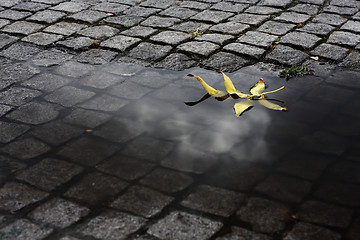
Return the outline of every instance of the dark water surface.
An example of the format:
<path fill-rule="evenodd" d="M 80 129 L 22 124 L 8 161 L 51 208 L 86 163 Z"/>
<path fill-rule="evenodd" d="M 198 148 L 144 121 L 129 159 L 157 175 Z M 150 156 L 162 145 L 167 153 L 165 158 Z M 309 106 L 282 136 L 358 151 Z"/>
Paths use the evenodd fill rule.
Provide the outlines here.
<path fill-rule="evenodd" d="M 57 239 L 67 235 L 83 239 L 86 235 L 104 239 L 136 238 L 143 235 L 145 239 L 215 239 L 222 236 L 251 236 L 245 239 L 359 239 L 360 217 L 360 140 L 360 78 L 358 72 L 340 69 L 324 74 L 304 76 L 287 81 L 278 77 L 278 72 L 263 71 L 256 67 L 247 67 L 228 75 L 239 90 L 246 92 L 262 77 L 270 91 L 285 85 L 286 89 L 268 96 L 287 108 L 286 112 L 270 110 L 255 102 L 255 106 L 239 117 L 234 114 L 233 105 L 240 100 L 230 99 L 221 102 L 211 98 L 191 107 L 183 103 L 198 101 L 206 92 L 194 78 L 183 78 L 189 73 L 200 76 L 215 88 L 225 90 L 221 74 L 198 68 L 180 72 L 141 68 L 134 65 L 111 64 L 100 66 L 90 66 L 72 62 L 59 66 L 45 68 L 37 67 L 37 73 L 29 79 L 17 81 L 0 92 L 1 105 L 13 108 L 0 118 L 1 123 L 14 123 L 13 128 L 27 129 L 9 140 L 3 135 L 0 145 L 1 166 L 0 213 L 1 233 L 9 237 L 8 225 L 19 219 L 25 219 L 51 230 L 43 235 L 50 239 Z M 87 209 L 84 214 L 66 224 L 60 224 L 67 216 L 58 216 L 55 207 L 43 216 L 39 207 L 46 204 L 58 198 L 74 203 Z M 114 220 L 109 211 L 138 217 L 139 222 L 133 228 L 118 232 L 110 227 L 112 223 L 102 226 L 94 220 L 99 216 Z M 14 207 L 6 200 L 10 195 L 17 201 L 22 201 L 25 193 L 9 184 L 15 182 L 48 194 L 20 207 Z M 173 214 L 186 214 L 195 231 L 180 233 L 167 221 Z M 34 95 L 25 97 L 23 102 L 9 101 L 9 90 L 15 87 L 39 91 Z M 202 224 L 195 221 L 196 217 L 211 219 L 211 224 L 201 233 Z M 2 134 L 14 133 L 6 129 Z M 57 220 L 49 221 L 53 214 Z"/>

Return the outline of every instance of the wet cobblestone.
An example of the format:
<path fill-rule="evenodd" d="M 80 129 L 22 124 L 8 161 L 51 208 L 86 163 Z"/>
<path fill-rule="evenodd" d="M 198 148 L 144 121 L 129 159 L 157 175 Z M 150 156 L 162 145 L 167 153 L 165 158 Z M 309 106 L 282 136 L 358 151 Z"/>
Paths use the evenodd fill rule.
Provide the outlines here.
<path fill-rule="evenodd" d="M 354 0 L 170 0 L 0 0 L 0 239 L 60 239 L 65 240 L 88 239 L 187 239 L 302 240 L 358 240 L 360 223 L 359 134 L 359 71 L 353 71 L 360 67 L 360 3 Z M 285 85 L 287 90 L 276 95 L 290 111 L 277 115 L 263 111 L 257 106 L 236 124 L 228 118 L 232 106 L 214 109 L 203 103 L 190 109 L 183 102 L 201 98 L 201 86 L 191 78 L 181 79 L 188 73 L 200 75 L 210 84 L 220 88 L 219 74 L 198 67 L 235 73 L 231 77 L 238 88 L 246 91 L 262 76 L 270 88 Z M 272 78 L 291 64 L 306 64 L 313 72 L 311 76 L 284 81 Z M 193 68 L 182 72 L 155 70 L 151 67 L 178 71 Z"/>

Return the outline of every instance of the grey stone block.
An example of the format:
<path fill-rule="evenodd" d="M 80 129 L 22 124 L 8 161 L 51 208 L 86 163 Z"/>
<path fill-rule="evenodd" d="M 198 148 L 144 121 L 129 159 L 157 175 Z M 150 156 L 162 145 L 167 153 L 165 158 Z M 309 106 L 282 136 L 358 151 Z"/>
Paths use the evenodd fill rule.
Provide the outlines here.
<path fill-rule="evenodd" d="M 167 155 L 170 153 L 173 148 L 174 147 L 172 143 L 147 137 L 138 137 L 127 144 L 121 152 L 122 154 L 138 159 L 143 159 L 154 162 L 157 162 L 161 160 Z M 154 149 L 158 149 L 155 152 Z"/>
<path fill-rule="evenodd" d="M 35 0 L 36 2 L 48 4 L 53 5 L 61 3 L 67 0 Z"/>
<path fill-rule="evenodd" d="M 58 41 L 57 44 L 63 46 L 76 50 L 84 49 L 89 47 L 94 41 L 94 40 L 87 37 L 79 37 L 75 38 L 69 39 L 62 41 Z"/>
<path fill-rule="evenodd" d="M 201 33 L 206 31 L 207 30 L 211 27 L 211 25 L 203 23 L 194 22 L 190 21 L 182 23 L 175 25 L 169 28 L 171 29 L 179 31 L 182 31 L 190 34 L 197 31 L 197 29 L 199 29 L 198 31 Z"/>
<path fill-rule="evenodd" d="M 41 91 L 50 92 L 65 85 L 71 81 L 70 79 L 62 77 L 49 73 L 44 73 L 39 75 L 38 75 L 28 80 L 23 82 L 21 85 L 39 90 Z"/>
<path fill-rule="evenodd" d="M 137 5 L 143 1 L 141 0 L 110 0 L 110 2 L 115 2 L 117 3 L 124 4 L 128 5 L 133 6 Z"/>
<path fill-rule="evenodd" d="M 0 49 L 1 49 L 6 46 L 18 40 L 18 38 L 16 37 L 5 34 L 0 34 Z"/>
<path fill-rule="evenodd" d="M 180 191 L 181 191 L 190 185 L 193 181 L 193 179 L 189 176 L 185 174 L 170 170 L 162 168 L 158 168 L 153 171 L 140 180 L 140 183 L 144 185 L 160 191 L 163 192 L 170 193 L 174 193 Z"/>
<path fill-rule="evenodd" d="M 250 224 L 253 230 L 257 232 L 268 233 L 274 233 L 282 231 L 285 228 L 287 219 L 290 217 L 290 209 L 281 203 L 276 202 L 265 199 L 253 197 L 248 199 L 246 205 L 242 206 L 236 214 L 239 219 Z"/>
<path fill-rule="evenodd" d="M 127 183 L 115 177 L 103 174 L 99 172 L 94 172 L 96 173 L 91 173 L 87 175 L 74 185 L 66 192 L 65 192 L 64 196 L 92 205 L 98 204 L 98 203 L 109 200 L 115 196 L 121 191 L 125 189 L 128 185 Z"/>
<path fill-rule="evenodd" d="M 209 10 L 205 10 L 201 12 L 190 18 L 191 20 L 208 22 L 215 23 L 219 23 L 235 15 L 232 13 L 219 11 Z"/>
<path fill-rule="evenodd" d="M 47 191 L 50 191 L 58 187 L 68 181 L 76 175 L 80 173 L 83 169 L 82 167 L 63 161 L 51 158 L 46 158 L 40 162 L 24 170 L 17 174 L 16 178 L 22 180 Z"/>
<path fill-rule="evenodd" d="M 53 49 L 52 50 L 48 50 L 42 51 L 38 54 L 33 57 L 30 61 L 33 64 L 37 66 L 49 67 L 61 64 L 69 60 L 74 56 L 72 55 L 59 50 Z M 41 89 L 46 89 L 51 88 L 51 83 L 50 86 L 43 86 L 42 88 L 38 86 L 40 90 Z M 49 83 L 54 80 L 49 79 Z"/>
<path fill-rule="evenodd" d="M 55 121 L 48 123 L 37 128 L 31 131 L 31 135 L 32 135 L 44 141 L 45 142 L 50 143 L 53 145 L 59 145 L 73 138 L 77 137 L 82 134 L 83 134 L 83 129 L 73 126 L 58 121 Z"/>
<path fill-rule="evenodd" d="M 72 15 L 68 16 L 68 18 L 78 21 L 80 21 L 87 22 L 92 24 L 97 22 L 109 16 L 105 13 L 97 11 L 89 10 L 83 10 L 83 11 L 76 13 Z"/>
<path fill-rule="evenodd" d="M 172 202 L 174 198 L 160 193 L 145 187 L 138 185 L 136 185 L 129 188 L 125 193 L 121 195 L 110 204 L 111 207 L 121 210 L 133 213 L 148 218 L 152 217 L 156 215 L 162 211 L 162 209 Z"/>
<path fill-rule="evenodd" d="M 14 212 L 24 207 L 41 200 L 48 196 L 48 193 L 38 190 L 29 187 L 24 184 L 15 182 L 9 182 L 4 184 L 0 190 L 0 207 L 1 209 Z"/>
<path fill-rule="evenodd" d="M 249 5 L 247 4 L 242 4 L 227 2 L 219 2 L 212 6 L 210 9 L 222 11 L 237 13 L 240 13 L 244 11 Z"/>
<path fill-rule="evenodd" d="M 261 58 L 265 51 L 264 49 L 249 45 L 240 43 L 233 43 L 226 45 L 223 49 L 227 51 L 238 53 L 238 54 L 245 55 L 253 57 L 257 59 Z"/>
<path fill-rule="evenodd" d="M 106 239 L 110 240 L 125 239 L 131 234 L 135 232 L 141 228 L 147 221 L 143 218 L 131 215 L 124 213 L 112 211 L 107 211 L 93 218 L 84 226 L 77 231 L 85 235 L 91 236 L 100 239 Z"/>
<path fill-rule="evenodd" d="M 68 143 L 59 150 L 57 154 L 72 160 L 73 161 L 80 164 L 89 166 L 93 166 L 111 155 L 116 152 L 118 148 L 110 144 L 106 144 L 102 142 L 100 142 L 93 138 L 87 137 L 83 137 L 76 140 L 72 141 Z M 79 110 L 73 110 L 78 111 Z"/>
<path fill-rule="evenodd" d="M 131 27 L 138 24 L 139 23 L 143 20 L 144 20 L 144 18 L 139 16 L 123 15 L 119 16 L 117 16 L 109 18 L 106 18 L 104 21 L 107 23 L 109 23 L 124 26 Z"/>
<path fill-rule="evenodd" d="M 267 21 L 258 28 L 257 31 L 273 34 L 278 35 L 283 35 L 294 29 L 296 26 L 297 25 L 286 23 L 281 23 L 273 21 Z"/>
<path fill-rule="evenodd" d="M 167 69 L 176 71 L 180 71 L 194 66 L 197 64 L 196 61 L 193 60 L 184 54 L 178 53 L 175 53 L 171 54 L 161 61 L 156 64 L 155 63 L 155 67 L 159 67 Z"/>
<path fill-rule="evenodd" d="M 26 60 L 28 59 L 39 52 L 40 52 L 40 49 L 36 47 L 31 46 L 21 43 L 14 43 L 14 44 L 7 48 L 7 49 L 0 52 L 0 56 L 3 56 L 11 59 L 18 60 Z"/>
<path fill-rule="evenodd" d="M 238 193 L 220 188 L 214 187 L 207 185 L 199 185 L 195 191 L 187 196 L 181 203 L 183 206 L 213 214 L 225 217 L 229 217 L 235 212 L 245 199 L 245 194 Z"/>
<path fill-rule="evenodd" d="M 360 54 L 356 52 L 352 52 L 346 57 L 342 63 L 340 63 L 340 66 L 344 67 L 353 68 L 359 68 L 360 56 Z M 349 72 L 349 75 L 354 78 L 348 79 L 347 80 L 349 81 L 341 81 L 341 85 L 349 86 L 354 87 L 358 87 L 358 83 L 356 75 Z M 327 81 L 337 84 L 336 83 L 335 78 L 332 78 Z M 353 75 L 355 76 L 352 76 Z"/>
<path fill-rule="evenodd" d="M 296 12 L 307 14 L 311 15 L 312 16 L 316 15 L 319 11 L 319 6 L 312 4 L 300 4 L 302 3 L 298 4 L 293 7 L 289 8 L 289 10 Z"/>
<path fill-rule="evenodd" d="M 59 115 L 59 111 L 54 106 L 45 103 L 32 101 L 32 102 L 26 104 L 21 106 L 7 115 L 8 118 L 14 120 L 30 124 L 40 124 L 48 122 L 54 119 Z"/>
<path fill-rule="evenodd" d="M 341 25 L 347 21 L 347 19 L 341 16 L 336 14 L 324 13 L 320 13 L 311 21 L 314 23 L 322 23 L 337 26 Z"/>
<path fill-rule="evenodd" d="M 4 227 L 0 230 L 0 234 L 3 238 L 4 239 L 28 239 L 39 240 L 43 239 L 50 234 L 53 230 L 53 229 L 35 224 L 26 219 L 19 219 L 9 225 Z"/>
<path fill-rule="evenodd" d="M 150 227 L 147 232 L 152 235 L 158 238 L 163 239 L 169 238 L 170 239 L 177 239 L 181 240 L 194 239 L 204 240 L 209 238 L 215 234 L 223 225 L 221 222 L 210 220 L 210 219 L 187 213 L 183 212 L 174 211 L 172 212 L 164 218 L 160 219 L 157 223 L 151 226 Z"/>
<path fill-rule="evenodd" d="M 192 41 L 192 42 L 183 43 L 177 47 L 178 50 L 194 54 L 196 54 L 204 56 L 208 56 L 215 51 L 220 48 L 220 46 L 216 44 L 208 42 L 196 42 Z"/>
<path fill-rule="evenodd" d="M 135 6 L 131 8 L 124 11 L 123 13 L 126 15 L 130 16 L 143 17 L 145 18 L 155 14 L 161 11 L 161 9 L 151 8 L 145 7 Z"/>
<path fill-rule="evenodd" d="M 260 32 L 254 31 L 248 31 L 247 33 L 238 38 L 237 42 L 255 45 L 256 46 L 268 48 L 274 41 L 278 39 L 278 36 L 268 34 Z"/>
<path fill-rule="evenodd" d="M 150 40 L 170 45 L 177 45 L 187 40 L 190 40 L 190 35 L 182 32 L 168 31 L 163 31 L 158 34 L 151 37 Z"/>
<path fill-rule="evenodd" d="M 0 12 L 0 18 L 12 20 L 18 20 L 22 19 L 31 15 L 31 13 L 27 12 L 23 12 L 9 9 Z"/>
<path fill-rule="evenodd" d="M 2 134 L 0 137 L 0 142 L 3 143 L 7 143 L 11 141 L 20 136 L 26 132 L 30 129 L 30 127 L 25 125 L 13 123 L 11 123 L 0 121 L 0 130 Z"/>
<path fill-rule="evenodd" d="M 172 26 L 180 22 L 180 19 L 176 18 L 165 17 L 151 16 L 150 17 L 145 20 L 146 21 L 141 22 L 141 25 L 149 27 L 160 28 L 167 28 Z"/>
<path fill-rule="evenodd" d="M 99 26 L 95 26 L 86 28 L 78 32 L 78 34 L 91 38 L 99 40 L 103 40 L 113 36 L 117 34 L 120 31 L 117 29 L 109 26 L 103 25 Z"/>
<path fill-rule="evenodd" d="M 56 22 L 66 16 L 66 14 L 61 12 L 49 10 L 45 10 L 43 11 L 37 12 L 33 15 L 27 18 L 26 20 L 34 21 L 39 22 L 43 22 L 48 24 Z"/>
<path fill-rule="evenodd" d="M 320 239 L 339 240 L 341 239 L 341 235 L 338 233 L 332 231 L 325 228 L 310 224 L 301 222 L 298 222 L 293 228 L 287 235 L 284 239 L 285 240 L 298 240 L 306 238 L 310 240 Z"/>
<path fill-rule="evenodd" d="M 210 28 L 211 31 L 219 32 L 224 34 L 228 34 L 237 35 L 244 32 L 245 31 L 251 27 L 249 25 L 236 22 L 227 22 L 225 23 L 220 23 Z"/>
<path fill-rule="evenodd" d="M 49 5 L 36 2 L 22 2 L 12 7 L 12 9 L 23 11 L 37 12 L 45 9 L 51 6 Z"/>
<path fill-rule="evenodd" d="M 41 95 L 42 93 L 38 91 L 25 88 L 16 87 L 12 87 L 7 90 L 2 92 L 0 92 L 0 103 L 6 104 L 14 106 L 20 106 L 26 103 L 31 101 L 32 99 Z"/>
<path fill-rule="evenodd" d="M 196 37 L 195 39 L 199 41 L 211 42 L 217 44 L 222 45 L 226 43 L 228 41 L 235 38 L 233 37 L 235 36 L 222 34 L 214 33 L 209 33 L 211 34 L 206 34 Z"/>
<path fill-rule="evenodd" d="M 10 22 L 9 20 L 1 19 L 0 20 L 0 28 L 1 28 L 11 23 Z"/>
<path fill-rule="evenodd" d="M 50 147 L 44 143 L 37 140 L 33 138 L 24 138 L 26 139 L 21 139 L 17 141 L 10 143 L 4 147 L 1 148 L 2 151 L 7 153 L 14 157 L 24 160 L 30 159 L 36 157 L 49 151 Z"/>
<path fill-rule="evenodd" d="M 300 31 L 314 34 L 324 36 L 328 35 L 329 33 L 335 29 L 335 27 L 327 24 L 321 23 L 309 23 L 304 26 L 304 27 L 297 29 L 297 31 Z"/>
<path fill-rule="evenodd" d="M 279 16 L 274 19 L 278 21 L 283 21 L 293 23 L 300 24 L 298 23 L 303 23 L 310 19 L 310 16 L 306 14 L 297 13 L 291 12 L 284 12 Z"/>
<path fill-rule="evenodd" d="M 258 5 L 277 7 L 285 7 L 291 3 L 292 3 L 292 0 L 261 0 L 258 4 Z"/>
<path fill-rule="evenodd" d="M 82 29 L 87 27 L 87 26 L 83 24 L 64 22 L 60 22 L 49 26 L 42 31 L 52 33 L 69 36 L 78 31 Z"/>
<path fill-rule="evenodd" d="M 108 112 L 112 112 L 117 111 L 129 103 L 127 102 L 129 101 L 118 98 L 117 98 L 107 95 L 104 94 L 96 97 L 80 105 L 80 107 L 87 109 L 104 111 Z"/>
<path fill-rule="evenodd" d="M 348 7 L 343 7 L 331 5 L 323 8 L 323 11 L 326 13 L 333 13 L 342 15 L 346 15 L 351 16 L 358 12 L 358 8 Z"/>
<path fill-rule="evenodd" d="M 11 110 L 13 109 L 13 107 L 1 104 L 0 105 L 0 117 L 4 116 L 6 114 Z"/>
<path fill-rule="evenodd" d="M 64 37 L 60 35 L 46 33 L 38 32 L 39 33 L 34 33 L 22 39 L 22 41 L 31 43 L 42 46 L 47 46 L 52 44 L 62 39 Z"/>
<path fill-rule="evenodd" d="M 128 99 L 139 99 L 151 91 L 152 89 L 149 88 L 144 86 L 139 85 L 130 81 L 125 81 L 125 82 L 115 86 L 110 89 L 109 94 L 113 95 L 114 96 L 123 98 Z"/>
<path fill-rule="evenodd" d="M 353 47 L 360 43 L 360 36 L 353 33 L 346 32 L 340 31 L 335 31 L 329 36 L 328 43 L 331 43 L 339 45 L 343 45 Z"/>
<path fill-rule="evenodd" d="M 121 34 L 133 37 L 138 37 L 145 38 L 150 36 L 157 32 L 158 30 L 155 29 L 150 27 L 138 26 L 136 26 L 122 32 Z"/>
<path fill-rule="evenodd" d="M 281 12 L 282 10 L 278 8 L 276 8 L 265 6 L 250 6 L 249 8 L 245 10 L 245 13 L 250 13 L 254 14 L 267 15 L 275 14 Z"/>
<path fill-rule="evenodd" d="M 258 25 L 265 21 L 266 19 L 267 21 L 270 17 L 266 15 L 261 15 L 245 13 L 241 13 L 229 19 L 229 20 L 234 22 L 238 22 L 251 25 Z"/>
<path fill-rule="evenodd" d="M 129 8 L 129 6 L 121 4 L 109 2 L 103 2 L 98 4 L 97 4 L 92 7 L 91 9 L 93 10 L 100 11 L 108 13 L 112 13 L 118 15 L 122 13 L 124 11 Z"/>
<path fill-rule="evenodd" d="M 145 42 L 141 42 L 138 46 L 131 50 L 128 56 L 134 58 L 149 61 L 156 61 L 161 59 L 168 55 L 172 49 L 172 47 L 168 45 L 159 45 Z"/>
<path fill-rule="evenodd" d="M 235 239 L 254 240 L 271 240 L 271 237 L 263 234 L 250 231 L 244 228 L 236 227 L 231 227 L 231 233 L 229 233 L 223 236 L 216 238 L 216 240 L 228 240 Z"/>
<path fill-rule="evenodd" d="M 77 57 L 77 61 L 79 62 L 88 63 L 94 65 L 105 64 L 113 60 L 118 54 L 117 52 L 109 51 L 111 50 L 95 49 L 90 49 L 90 50 L 80 53 Z"/>
<path fill-rule="evenodd" d="M 85 3 L 77 2 L 63 2 L 49 9 L 54 10 L 69 13 L 74 13 L 79 12 L 83 10 L 87 9 L 91 6 Z"/>
<path fill-rule="evenodd" d="M 305 202 L 301 205 L 298 213 L 300 220 L 323 225 L 344 228 L 348 227 L 350 223 L 352 212 L 350 209 L 343 207 L 314 200 Z"/>
<path fill-rule="evenodd" d="M 317 47 L 312 51 L 311 52 L 312 55 L 318 56 L 326 58 L 337 61 L 340 61 L 345 58 L 348 53 L 348 50 L 345 48 L 330 44 L 324 43 Z"/>
<path fill-rule="evenodd" d="M 135 180 L 145 175 L 153 169 L 155 165 L 154 164 L 119 155 L 116 155 L 96 166 L 99 170 L 109 174 L 114 175 L 122 179 L 130 181 Z"/>
<path fill-rule="evenodd" d="M 149 7 L 165 9 L 169 8 L 171 6 L 177 2 L 174 0 L 146 0 L 140 4 L 140 6 L 145 7 Z"/>
<path fill-rule="evenodd" d="M 282 64 L 287 65 L 298 64 L 304 61 L 308 56 L 307 54 L 301 51 L 282 45 L 278 45 L 273 51 L 266 56 L 266 59 L 276 61 Z"/>
<path fill-rule="evenodd" d="M 283 201 L 296 202 L 300 202 L 310 190 L 312 184 L 309 181 L 299 180 L 295 178 L 291 178 L 277 175 L 274 175 L 269 177 L 259 184 L 254 188 L 259 192 L 270 196 Z"/>
<path fill-rule="evenodd" d="M 359 192 L 360 188 L 357 184 L 349 184 L 332 181 L 326 181 L 319 185 L 313 195 L 328 202 L 332 202 L 337 204 L 353 206 L 357 206 L 356 207 L 360 205 L 360 196 Z"/>
<path fill-rule="evenodd" d="M 11 64 L 7 66 L 3 66 L 0 70 L 0 73 L 2 80 L 0 83 L 0 88 L 2 89 L 6 87 L 11 85 L 13 83 L 26 80 L 36 74 L 40 72 L 38 69 L 31 67 L 30 66 L 18 63 L 14 63 L 16 64 Z"/>
<path fill-rule="evenodd" d="M 60 198 L 55 198 L 51 200 L 40 206 L 27 215 L 35 221 L 44 224 L 49 224 L 61 228 L 65 228 L 78 221 L 83 217 L 87 215 L 91 211 L 87 208 L 73 203 Z"/>
<path fill-rule="evenodd" d="M 180 2 L 182 3 L 178 6 L 191 9 L 201 10 L 204 10 L 210 7 L 211 5 L 207 3 L 194 1 L 183 1 L 185 2 Z"/>
<path fill-rule="evenodd" d="M 350 20 L 346 22 L 340 29 L 342 30 L 346 30 L 357 33 L 360 33 L 360 22 L 358 21 L 354 21 Z"/>
<path fill-rule="evenodd" d="M 106 47 L 114 49 L 116 49 L 122 52 L 135 45 L 142 41 L 140 40 L 142 39 L 130 37 L 124 36 L 118 35 L 120 36 L 115 36 L 101 43 L 102 48 L 103 47 Z"/>
<path fill-rule="evenodd" d="M 9 8 L 10 7 L 11 7 L 21 2 L 21 0 L 3 0 L 2 2 L 1 0 L 0 6 Z"/>
<path fill-rule="evenodd" d="M 68 77 L 77 78 L 82 77 L 86 75 L 91 71 L 95 70 L 95 67 L 91 65 L 88 65 L 76 62 L 71 61 L 67 61 L 69 62 L 66 62 L 62 65 L 56 68 L 54 72 L 60 75 L 62 75 Z"/>
<path fill-rule="evenodd" d="M 325 2 L 325 0 L 299 0 L 299 2 L 313 4 L 319 5 L 323 5 Z"/>
<path fill-rule="evenodd" d="M 52 93 L 46 96 L 45 97 L 46 100 L 55 103 L 57 103 L 65 107 L 71 107 L 88 99 L 94 96 L 96 94 L 93 92 L 84 90 L 70 86 L 65 86 L 61 88 L 56 90 Z"/>
<path fill-rule="evenodd" d="M 223 71 L 232 72 L 241 68 L 248 64 L 249 64 L 249 60 L 247 60 L 239 56 L 234 55 L 234 54 L 224 52 L 220 52 L 211 56 L 209 59 L 202 61 L 202 64 L 208 67 L 214 68 L 215 69 L 219 69 Z"/>
<path fill-rule="evenodd" d="M 160 15 L 170 17 L 178 18 L 183 19 L 187 19 L 194 15 L 198 13 L 197 11 L 191 10 L 186 8 L 178 7 L 170 7 L 172 8 L 168 8 L 158 14 Z"/>
<path fill-rule="evenodd" d="M 314 35 L 303 32 L 291 32 L 282 37 L 280 40 L 281 43 L 288 44 L 304 48 L 309 49 L 315 48 L 314 47 L 315 45 L 319 43 L 322 39 Z"/>
<path fill-rule="evenodd" d="M 94 72 L 78 81 L 78 83 L 84 86 L 92 87 L 93 88 L 104 89 L 119 83 L 121 83 L 125 81 L 124 77 L 113 74 L 108 73 L 104 72 L 96 71 Z"/>
<path fill-rule="evenodd" d="M 64 122 L 86 127 L 89 128 L 94 128 L 110 119 L 110 115 L 103 113 L 96 112 L 82 109 L 76 109 L 70 113 L 65 119 L 64 117 Z"/>

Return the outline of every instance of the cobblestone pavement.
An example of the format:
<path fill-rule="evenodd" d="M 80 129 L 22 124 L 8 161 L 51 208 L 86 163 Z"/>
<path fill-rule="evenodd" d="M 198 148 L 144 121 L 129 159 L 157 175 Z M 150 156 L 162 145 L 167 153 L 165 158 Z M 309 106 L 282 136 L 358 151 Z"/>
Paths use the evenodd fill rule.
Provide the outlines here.
<path fill-rule="evenodd" d="M 360 240 L 360 235 L 360 135 L 360 75 L 358 70 L 360 59 L 360 1 L 345 0 L 228 0 L 177 1 L 147 0 L 72 0 L 0 0 L 0 239 L 58 239 L 65 240 L 88 239 L 144 239 L 155 240 L 224 239 L 259 240 Z M 212 85 L 223 88 L 220 74 L 196 66 L 226 70 L 238 88 L 247 90 L 262 76 L 271 90 L 286 84 L 286 89 L 274 95 L 286 105 L 288 112 L 276 112 L 256 106 L 238 119 L 232 114 L 233 101 L 219 102 L 209 99 L 193 107 L 186 106 L 183 101 L 197 101 L 205 92 L 194 79 L 183 79 L 184 75 L 190 72 L 201 76 Z M 295 63 L 305 63 L 315 74 L 286 81 L 277 77 L 280 68 Z"/>

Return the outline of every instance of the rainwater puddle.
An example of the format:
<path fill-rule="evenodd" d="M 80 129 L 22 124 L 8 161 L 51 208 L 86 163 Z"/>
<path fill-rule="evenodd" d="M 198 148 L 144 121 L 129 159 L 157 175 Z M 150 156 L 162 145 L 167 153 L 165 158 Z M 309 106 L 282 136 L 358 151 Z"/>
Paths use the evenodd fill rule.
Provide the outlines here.
<path fill-rule="evenodd" d="M 215 88 L 225 90 L 222 75 L 212 71 L 196 68 L 180 72 L 141 68 L 134 65 L 113 64 L 98 66 L 92 66 L 69 62 L 60 66 L 45 68 L 28 80 L 18 82 L 16 86 L 39 91 L 34 98 L 21 104 L 7 103 L 15 108 L 0 118 L 4 122 L 22 124 L 30 128 L 22 135 L 0 146 L 0 153 L 5 156 L 3 182 L 16 180 L 48 192 L 53 196 L 60 196 L 93 209 L 109 205 L 119 210 L 149 218 L 156 217 L 160 218 L 181 205 L 197 213 L 220 215 L 194 205 L 180 203 L 201 184 L 243 193 L 249 198 L 260 197 L 284 203 L 295 213 L 307 201 L 315 200 L 344 207 L 352 213 L 342 226 L 326 222 L 326 214 L 319 220 L 304 216 L 301 221 L 317 224 L 326 228 L 333 228 L 341 234 L 346 232 L 356 215 L 351 215 L 360 205 L 360 147 L 359 134 L 360 80 L 357 72 L 338 70 L 325 78 L 311 75 L 286 81 L 278 77 L 276 73 L 262 71 L 254 67 L 247 67 L 228 75 L 239 90 L 246 92 L 262 77 L 270 91 L 285 85 L 286 89 L 269 96 L 274 102 L 288 108 L 287 112 L 270 110 L 256 103 L 254 107 L 239 117 L 234 114 L 233 105 L 240 100 L 232 99 L 218 101 L 211 97 L 195 106 L 188 106 L 184 102 L 195 102 L 202 98 L 206 92 L 194 77 L 183 78 L 189 73 L 198 75 Z M 148 212 L 142 209 L 110 204 L 114 199 L 121 198 L 133 185 L 141 185 L 174 198 L 169 203 Z M 50 181 L 36 176 L 47 168 L 42 167 L 43 160 L 49 158 L 72 164 L 80 168 L 60 180 L 56 178 Z M 113 189 L 105 186 L 106 191 L 95 190 L 82 184 L 83 179 L 89 179 L 90 174 L 98 174 L 100 181 L 106 176 L 115 177 L 127 187 Z M 250 227 L 253 222 L 239 216 L 234 224 Z M 35 145 L 26 146 L 23 139 L 31 139 Z M 49 170 L 53 176 L 59 175 L 56 169 Z M 232 207 L 231 216 L 241 205 Z M 264 233 L 275 234 L 270 231 L 258 230 Z M 14 174 L 9 174 L 14 167 Z"/>

